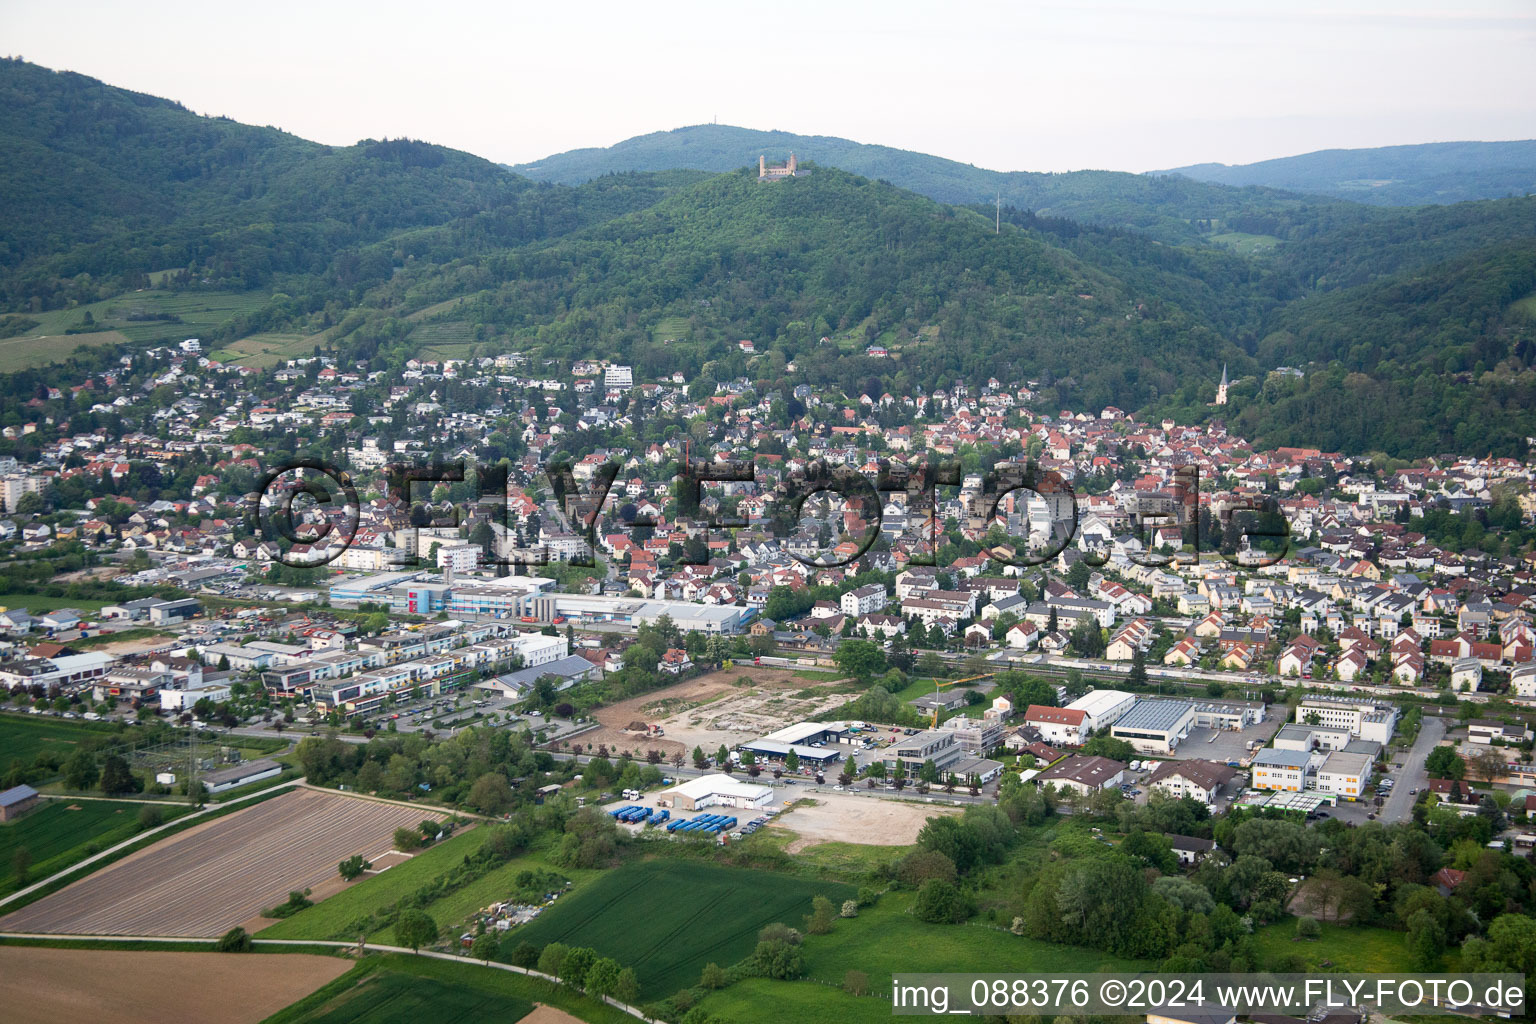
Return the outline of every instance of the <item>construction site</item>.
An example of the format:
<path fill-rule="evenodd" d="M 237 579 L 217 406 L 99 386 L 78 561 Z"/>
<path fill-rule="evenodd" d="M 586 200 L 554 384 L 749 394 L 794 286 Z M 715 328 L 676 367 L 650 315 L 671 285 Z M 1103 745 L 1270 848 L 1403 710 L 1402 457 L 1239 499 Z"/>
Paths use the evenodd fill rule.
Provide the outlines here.
<path fill-rule="evenodd" d="M 835 674 L 737 665 L 597 710 L 594 714 L 601 727 L 581 733 L 574 741 L 590 749 L 630 750 L 641 756 L 653 748 L 669 758 L 678 753 L 688 754 L 697 746 L 712 754 L 722 744 L 731 749 L 794 724 L 819 717 L 852 699 Z"/>

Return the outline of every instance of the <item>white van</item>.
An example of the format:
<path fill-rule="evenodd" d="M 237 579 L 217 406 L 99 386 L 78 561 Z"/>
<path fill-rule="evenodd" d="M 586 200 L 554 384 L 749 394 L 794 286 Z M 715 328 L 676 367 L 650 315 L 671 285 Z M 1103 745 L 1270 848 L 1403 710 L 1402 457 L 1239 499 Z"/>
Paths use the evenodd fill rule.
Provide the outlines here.
<path fill-rule="evenodd" d="M 622 793 L 623 798 L 629 800 L 636 800 L 640 798 L 640 791 L 633 789 L 625 789 Z"/>

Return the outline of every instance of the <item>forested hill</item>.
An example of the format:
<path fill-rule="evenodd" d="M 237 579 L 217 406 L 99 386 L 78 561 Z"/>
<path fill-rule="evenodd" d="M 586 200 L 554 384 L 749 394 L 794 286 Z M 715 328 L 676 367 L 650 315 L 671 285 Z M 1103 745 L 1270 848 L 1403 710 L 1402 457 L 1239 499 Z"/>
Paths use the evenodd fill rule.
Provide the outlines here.
<path fill-rule="evenodd" d="M 1157 176 L 1177 175 L 1193 180 L 1233 186 L 1262 186 L 1304 193 L 1313 193 L 1380 205 L 1444 204 L 1472 200 L 1524 196 L 1536 192 L 1536 140 L 1504 142 L 1455 142 L 1359 149 L 1334 149 L 1240 165 L 1206 163 L 1150 173 Z"/>
<path fill-rule="evenodd" d="M 533 181 L 471 155 L 411 140 L 326 148 L 276 131 L 193 114 L 176 104 L 15 61 L 0 61 L 0 312 L 0 335 L 42 363 L 57 357 L 49 337 L 87 324 L 44 314 L 92 302 L 98 319 L 134 291 L 237 294 L 228 319 L 198 326 L 206 343 L 227 346 L 256 334 L 291 334 L 386 373 L 446 344 L 466 357 L 517 351 L 558 364 L 580 356 L 626 359 L 640 377 L 835 383 L 849 396 L 907 393 L 996 377 L 1037 381 L 1042 412 L 1115 406 L 1190 422 L 1214 415 L 1209 403 L 1223 363 L 1236 379 L 1226 416 L 1255 441 L 1409 455 L 1451 450 L 1523 454 L 1536 429 L 1536 197 L 1398 209 L 1140 175 L 995 175 L 953 162 L 837 141 L 846 160 L 880 157 L 863 175 L 815 162 L 798 137 L 779 137 L 780 158 L 793 146 L 809 174 L 768 184 L 755 180 L 760 134 L 713 126 L 685 131 L 700 154 L 672 164 L 703 169 L 604 173 L 579 186 Z M 180 318 L 149 330 L 119 309 L 89 359 L 110 360 L 123 348 L 176 339 Z M 998 178 L 1011 179 L 996 233 L 993 202 Z M 947 205 L 921 191 L 967 200 Z"/>
<path fill-rule="evenodd" d="M 615 172 L 690 169 L 725 172 L 758 165 L 760 155 L 779 163 L 789 156 L 891 183 L 943 203 L 965 204 L 1000 201 L 1041 214 L 1112 226 L 1131 227 L 1170 242 L 1190 242 L 1228 229 L 1282 235 L 1292 224 L 1312 220 L 1315 207 L 1331 201 L 1296 197 L 1270 190 L 1238 189 L 1176 176 L 1159 177 L 1107 171 L 1081 171 L 1065 173 L 999 172 L 931 155 L 825 136 L 809 136 L 720 125 L 700 125 L 635 137 L 606 148 L 578 149 L 511 168 L 532 179 L 574 184 Z"/>
<path fill-rule="evenodd" d="M 1000 375 L 1042 378 L 1060 402 L 1095 407 L 1114 402 L 1136 407 L 1190 379 L 1215 379 L 1224 360 L 1248 366 L 1248 358 L 1199 310 L 1092 266 L 1067 249 L 1010 229 L 996 235 L 990 219 L 835 169 L 818 167 L 805 176 L 762 185 L 753 170 L 716 176 L 677 191 L 652 206 L 555 239 L 485 256 L 474 255 L 439 266 L 406 266 L 366 301 L 380 309 L 423 308 L 476 289 L 447 316 L 481 325 L 511 348 L 534 347 L 563 360 L 598 353 L 635 364 L 636 375 L 783 376 L 790 361 L 806 379 L 839 382 L 850 396 L 868 390 L 907 393 Z M 375 334 L 360 330 L 356 339 L 339 339 L 347 358 L 399 358 L 413 345 L 408 335 L 380 345 Z M 755 338 L 764 359 L 746 356 L 734 343 Z M 865 354 L 875 342 L 890 352 L 884 359 Z"/>
<path fill-rule="evenodd" d="M 4 216 L 0 220 L 0 293 L 7 309 L 52 308 L 71 299 L 97 299 L 103 279 L 117 289 L 140 286 L 150 271 L 196 265 L 212 284 L 245 289 L 270 284 L 275 275 L 321 273 L 339 249 L 405 228 L 440 223 L 505 202 L 531 184 L 483 158 L 410 140 L 369 141 L 345 148 L 326 147 L 271 129 L 193 114 L 174 102 L 109 86 L 94 79 L 9 59 L 0 61 L 0 196 L 4 196 Z"/>

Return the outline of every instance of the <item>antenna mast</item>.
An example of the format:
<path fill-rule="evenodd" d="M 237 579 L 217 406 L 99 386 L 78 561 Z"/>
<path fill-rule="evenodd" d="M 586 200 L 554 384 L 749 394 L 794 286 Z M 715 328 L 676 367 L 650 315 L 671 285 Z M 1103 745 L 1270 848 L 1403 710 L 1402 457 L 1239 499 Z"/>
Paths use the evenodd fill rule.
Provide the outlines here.
<path fill-rule="evenodd" d="M 1000 234 L 1000 189 L 997 193 L 996 206 L 995 234 Z"/>

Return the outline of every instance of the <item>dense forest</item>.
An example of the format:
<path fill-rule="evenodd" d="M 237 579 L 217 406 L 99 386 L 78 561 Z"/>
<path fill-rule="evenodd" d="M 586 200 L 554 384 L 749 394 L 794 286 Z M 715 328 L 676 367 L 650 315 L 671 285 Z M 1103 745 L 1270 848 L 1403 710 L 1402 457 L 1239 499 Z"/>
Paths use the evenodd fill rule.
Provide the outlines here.
<path fill-rule="evenodd" d="M 736 151 L 759 134 L 712 125 L 630 142 L 672 169 L 606 174 L 576 186 L 533 181 L 473 156 L 406 139 L 326 147 L 275 131 L 192 114 L 177 104 L 10 59 L 0 63 L 0 177 L 7 199 L 0 237 L 0 335 L 27 337 L 44 313 L 145 288 L 255 296 L 202 336 L 218 344 L 268 330 L 316 334 L 337 357 L 394 370 L 444 332 L 470 341 L 479 355 L 515 349 L 558 362 L 595 355 L 634 363 L 638 377 L 815 381 L 839 385 L 846 395 L 908 394 L 996 376 L 1034 382 L 1042 411 L 1117 406 L 1190 421 L 1204 420 L 1223 364 L 1234 377 L 1234 403 L 1219 412 L 1256 442 L 1408 456 L 1444 451 L 1521 453 L 1536 430 L 1536 249 L 1536 196 L 1399 210 L 1165 177 L 1108 174 L 1006 176 L 1018 187 L 978 186 L 986 172 L 930 157 L 830 140 L 870 156 L 863 175 L 808 161 L 805 176 L 763 185 Z M 698 170 L 679 169 L 664 150 L 681 138 Z"/>

